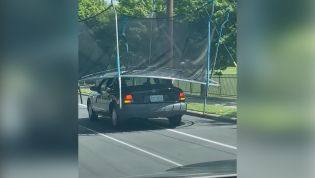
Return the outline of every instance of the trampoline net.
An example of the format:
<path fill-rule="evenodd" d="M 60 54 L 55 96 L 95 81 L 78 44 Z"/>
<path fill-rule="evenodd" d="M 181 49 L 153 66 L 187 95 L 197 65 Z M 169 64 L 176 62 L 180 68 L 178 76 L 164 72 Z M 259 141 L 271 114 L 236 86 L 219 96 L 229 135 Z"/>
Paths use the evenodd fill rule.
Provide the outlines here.
<path fill-rule="evenodd" d="M 118 15 L 118 22 L 119 44 L 120 58 L 122 77 L 127 76 L 137 76 L 175 79 L 201 83 L 205 83 L 206 79 L 206 71 L 208 40 L 208 17 L 199 19 L 198 21 L 192 21 L 188 18 L 183 16 L 168 18 L 141 18 L 122 16 Z M 81 79 L 87 76 L 92 77 L 98 77 L 102 76 L 106 73 L 116 71 L 117 67 L 116 60 L 116 38 L 115 17 L 113 8 L 108 8 L 106 11 L 96 16 L 80 22 L 79 51 L 79 74 Z"/>

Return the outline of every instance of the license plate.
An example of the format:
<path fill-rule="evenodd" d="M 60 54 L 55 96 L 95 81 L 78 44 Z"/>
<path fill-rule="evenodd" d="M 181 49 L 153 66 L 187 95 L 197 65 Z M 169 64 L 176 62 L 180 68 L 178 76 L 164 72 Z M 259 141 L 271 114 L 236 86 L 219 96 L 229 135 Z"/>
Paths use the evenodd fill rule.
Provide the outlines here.
<path fill-rule="evenodd" d="M 150 97 L 150 101 L 153 102 L 163 102 L 163 95 L 151 95 Z"/>

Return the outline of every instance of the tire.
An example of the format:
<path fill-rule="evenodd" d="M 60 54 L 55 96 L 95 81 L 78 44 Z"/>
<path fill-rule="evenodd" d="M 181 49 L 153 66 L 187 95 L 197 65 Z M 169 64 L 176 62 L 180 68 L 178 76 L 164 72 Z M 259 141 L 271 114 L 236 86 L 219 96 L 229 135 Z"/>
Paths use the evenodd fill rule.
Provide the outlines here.
<path fill-rule="evenodd" d="M 171 126 L 179 126 L 180 125 L 182 120 L 182 116 L 180 115 L 178 116 L 176 116 L 168 118 L 169 122 Z"/>
<path fill-rule="evenodd" d="M 118 114 L 116 108 L 114 107 L 111 112 L 111 117 L 112 125 L 115 129 L 120 128 L 122 124 L 121 119 Z"/>
<path fill-rule="evenodd" d="M 91 104 L 88 105 L 88 110 L 89 118 L 91 121 L 95 121 L 98 117 L 98 116 L 94 111 Z"/>

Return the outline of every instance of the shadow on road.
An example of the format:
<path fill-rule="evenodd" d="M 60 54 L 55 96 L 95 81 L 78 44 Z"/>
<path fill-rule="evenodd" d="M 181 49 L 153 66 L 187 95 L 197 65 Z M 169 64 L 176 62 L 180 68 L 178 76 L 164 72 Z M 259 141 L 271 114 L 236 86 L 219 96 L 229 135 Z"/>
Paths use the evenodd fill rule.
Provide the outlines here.
<path fill-rule="evenodd" d="M 138 131 L 159 130 L 173 128 L 169 124 L 167 119 L 154 119 L 146 120 L 134 119 L 126 122 L 118 129 L 113 128 L 110 118 L 100 118 L 94 121 L 91 121 L 87 118 L 82 118 L 78 120 L 78 125 L 81 126 L 94 130 L 100 133 L 113 133 L 134 132 Z M 86 129 L 79 129 L 79 134 L 85 134 L 90 133 L 90 131 L 86 133 Z M 182 121 L 181 125 L 186 125 Z"/>
<path fill-rule="evenodd" d="M 188 165 L 183 166 L 174 168 L 165 171 L 184 175 L 191 174 L 195 174 L 206 173 L 213 176 L 214 175 L 221 175 L 236 174 L 236 160 L 222 160 L 218 161 L 215 161 L 205 162 Z M 236 177 L 234 176 L 226 176 L 229 177 Z"/>
<path fill-rule="evenodd" d="M 91 121 L 87 118 L 80 118 L 78 121 L 78 125 L 81 126 L 94 130 L 100 133 L 118 133 L 129 132 L 146 131 L 155 130 L 172 129 L 175 128 L 170 126 L 168 121 L 166 118 L 162 118 L 146 119 L 147 120 L 139 119 L 133 119 L 126 122 L 118 129 L 113 128 L 112 124 L 111 123 L 111 119 L 106 117 L 101 117 L 95 121 Z M 197 126 L 223 126 L 236 125 L 236 123 L 230 122 L 221 122 L 217 120 L 207 119 L 194 119 L 190 120 L 184 119 L 181 124 L 181 125 L 176 127 L 176 128 L 180 128 L 189 127 L 193 125 Z M 79 134 L 85 134 L 81 132 L 84 129 L 79 129 Z"/>
<path fill-rule="evenodd" d="M 164 178 L 195 177 L 201 177 L 201 175 L 203 175 L 202 177 L 210 176 L 213 177 L 232 178 L 236 178 L 236 160 L 222 160 L 218 161 L 212 161 L 193 164 L 169 169 L 164 172 L 160 172 L 150 175 L 141 176 L 129 177 L 127 178 L 145 178 L 143 177 L 150 178 Z"/>

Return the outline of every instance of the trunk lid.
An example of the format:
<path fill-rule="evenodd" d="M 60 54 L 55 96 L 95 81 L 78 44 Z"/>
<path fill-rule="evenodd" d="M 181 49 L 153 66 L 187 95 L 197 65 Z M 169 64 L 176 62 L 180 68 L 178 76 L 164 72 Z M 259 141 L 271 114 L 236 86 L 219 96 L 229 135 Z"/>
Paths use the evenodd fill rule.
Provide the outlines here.
<path fill-rule="evenodd" d="M 147 86 L 133 86 L 125 88 L 124 94 L 131 94 L 133 97 L 133 102 L 131 102 L 135 104 L 152 103 L 174 103 L 178 102 L 180 89 L 178 88 L 160 85 L 149 85 Z"/>

